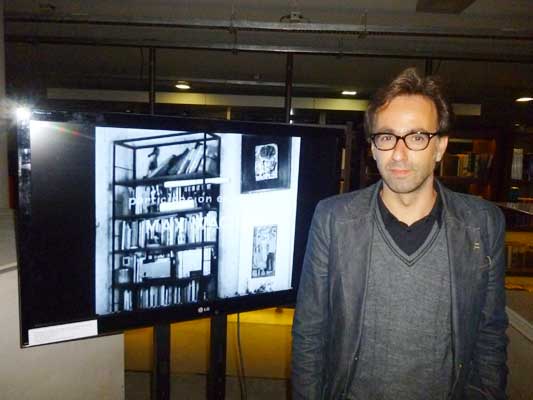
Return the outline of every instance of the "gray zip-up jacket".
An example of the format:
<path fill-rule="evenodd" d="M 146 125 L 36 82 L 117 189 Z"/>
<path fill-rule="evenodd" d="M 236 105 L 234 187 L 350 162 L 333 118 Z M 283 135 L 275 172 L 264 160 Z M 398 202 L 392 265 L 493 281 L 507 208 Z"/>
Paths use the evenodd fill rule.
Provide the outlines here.
<path fill-rule="evenodd" d="M 381 182 L 367 188 L 323 200 L 317 205 L 310 230 L 299 290 L 293 326 L 292 373 L 293 400 L 344 399 L 356 369 L 361 337 L 367 277 L 371 256 L 371 240 L 374 227 L 373 215 Z M 505 399 L 507 374 L 506 359 L 507 338 L 505 333 L 508 323 L 505 307 L 504 275 L 505 271 L 504 242 L 505 224 L 502 212 L 490 202 L 472 196 L 449 191 L 437 181 L 443 204 L 443 220 L 447 238 L 450 265 L 451 297 L 452 303 L 453 383 L 449 395 L 449 399 Z"/>

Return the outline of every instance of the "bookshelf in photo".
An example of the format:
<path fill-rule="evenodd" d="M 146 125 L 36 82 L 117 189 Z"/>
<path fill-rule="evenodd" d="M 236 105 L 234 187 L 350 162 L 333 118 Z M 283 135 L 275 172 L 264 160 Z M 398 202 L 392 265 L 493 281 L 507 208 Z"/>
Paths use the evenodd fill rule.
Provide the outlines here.
<path fill-rule="evenodd" d="M 128 311 L 207 301 L 216 297 L 220 180 L 220 138 L 214 134 L 188 132 L 113 141 L 113 184 L 112 245 L 111 265 L 112 273 L 111 304 L 113 312 Z"/>

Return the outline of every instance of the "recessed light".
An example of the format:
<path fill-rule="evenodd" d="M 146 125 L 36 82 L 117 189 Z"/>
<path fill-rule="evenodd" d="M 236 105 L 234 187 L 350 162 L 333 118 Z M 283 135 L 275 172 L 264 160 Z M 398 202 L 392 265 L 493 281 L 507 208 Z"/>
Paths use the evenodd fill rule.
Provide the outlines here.
<path fill-rule="evenodd" d="M 358 93 L 356 91 L 348 90 L 344 90 L 343 92 L 342 90 L 342 95 L 353 96 L 354 96 Z"/>
<path fill-rule="evenodd" d="M 178 83 L 174 86 L 177 88 L 181 90 L 188 90 L 190 89 L 190 85 L 185 81 L 178 81 Z"/>
<path fill-rule="evenodd" d="M 517 102 L 526 102 L 533 101 L 533 97 L 521 97 L 514 100 Z"/>

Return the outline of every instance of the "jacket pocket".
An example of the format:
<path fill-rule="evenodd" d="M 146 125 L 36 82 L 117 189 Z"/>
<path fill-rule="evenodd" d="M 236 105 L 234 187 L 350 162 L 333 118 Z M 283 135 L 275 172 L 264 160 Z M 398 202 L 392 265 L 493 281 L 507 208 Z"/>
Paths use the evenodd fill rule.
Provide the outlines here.
<path fill-rule="evenodd" d="M 482 272 L 487 270 L 491 267 L 492 263 L 492 260 L 490 256 L 485 256 L 478 270 Z"/>
<path fill-rule="evenodd" d="M 488 394 L 482 389 L 475 386 L 471 384 L 468 384 L 465 389 L 465 400 L 492 400 L 492 397 Z"/>

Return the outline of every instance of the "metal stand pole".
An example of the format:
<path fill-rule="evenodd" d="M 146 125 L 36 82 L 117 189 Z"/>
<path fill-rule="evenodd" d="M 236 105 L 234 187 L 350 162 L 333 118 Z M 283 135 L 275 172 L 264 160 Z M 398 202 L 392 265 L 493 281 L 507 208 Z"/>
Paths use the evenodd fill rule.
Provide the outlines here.
<path fill-rule="evenodd" d="M 150 46 L 149 51 L 149 106 L 150 114 L 153 115 L 155 114 L 155 92 L 156 70 L 156 49 Z"/>
<path fill-rule="evenodd" d="M 226 358 L 227 328 L 227 316 L 226 314 L 211 316 L 210 345 L 210 357 L 209 370 L 207 380 L 207 400 L 225 400 L 225 394 Z"/>
<path fill-rule="evenodd" d="M 285 123 L 289 123 L 291 118 L 290 114 L 292 102 L 292 95 L 293 73 L 293 56 L 292 52 L 287 54 L 286 69 L 286 74 L 285 97 Z"/>
<path fill-rule="evenodd" d="M 170 400 L 170 356 L 171 352 L 170 337 L 170 324 L 159 324 L 154 326 L 153 337 L 153 358 L 151 382 L 151 400 Z M 155 114 L 155 92 L 156 70 L 156 59 L 155 48 L 150 47 L 149 50 L 149 108 L 151 116 Z"/>
<path fill-rule="evenodd" d="M 153 345 L 153 364 L 151 384 L 151 400 L 170 400 L 170 324 L 162 324 L 154 326 Z"/>
<path fill-rule="evenodd" d="M 432 74 L 433 72 L 433 60 L 431 59 L 426 59 L 425 62 L 425 76 L 428 76 Z"/>

